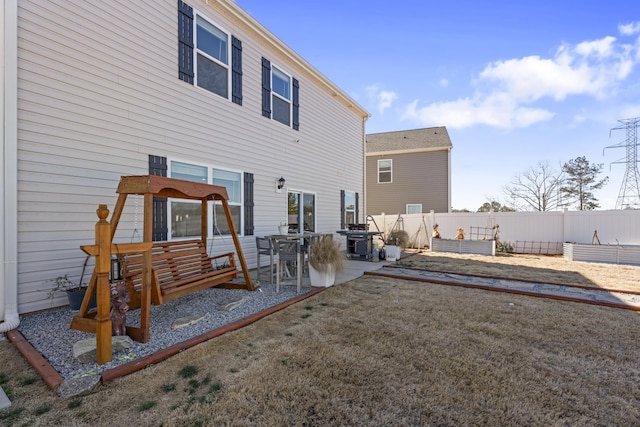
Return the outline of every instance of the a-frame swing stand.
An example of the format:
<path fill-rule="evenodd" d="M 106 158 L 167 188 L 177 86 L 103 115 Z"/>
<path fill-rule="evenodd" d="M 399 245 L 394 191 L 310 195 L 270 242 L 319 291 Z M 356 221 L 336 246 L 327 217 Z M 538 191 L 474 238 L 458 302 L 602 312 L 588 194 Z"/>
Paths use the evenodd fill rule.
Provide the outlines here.
<path fill-rule="evenodd" d="M 254 289 L 233 222 L 228 203 L 228 195 L 224 187 L 157 176 L 123 176 L 117 189 L 118 197 L 110 222 L 107 221 L 109 211 L 106 205 L 100 205 L 97 211 L 99 219 L 95 227 L 95 244 L 80 247 L 85 253 L 96 257 L 95 267 L 85 297 L 78 313 L 72 320 L 70 328 L 96 334 L 96 360 L 100 365 L 112 360 L 110 307 L 111 289 L 109 278 L 112 255 L 142 254 L 142 283 L 140 293 L 140 327 L 127 326 L 126 331 L 129 336 L 138 342 L 148 342 L 150 338 L 150 307 L 152 300 L 152 253 L 153 197 L 162 197 L 195 200 L 201 201 L 201 238 L 206 247 L 208 227 L 208 204 L 212 201 L 218 201 L 222 204 L 244 278 L 244 284 L 235 282 L 233 287 L 245 288 L 250 291 Z M 144 197 L 143 243 L 114 244 L 113 240 L 128 194 L 140 195 Z M 97 311 L 89 312 L 90 302 L 95 294 L 97 302 Z"/>

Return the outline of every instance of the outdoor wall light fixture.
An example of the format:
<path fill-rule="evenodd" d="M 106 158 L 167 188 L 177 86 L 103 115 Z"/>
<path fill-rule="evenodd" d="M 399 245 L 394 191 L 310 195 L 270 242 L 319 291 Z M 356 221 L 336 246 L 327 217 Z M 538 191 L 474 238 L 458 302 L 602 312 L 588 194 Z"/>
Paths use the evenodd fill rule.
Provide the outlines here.
<path fill-rule="evenodd" d="M 277 181 L 277 189 L 280 190 L 283 188 L 286 182 L 286 180 L 281 176 Z"/>

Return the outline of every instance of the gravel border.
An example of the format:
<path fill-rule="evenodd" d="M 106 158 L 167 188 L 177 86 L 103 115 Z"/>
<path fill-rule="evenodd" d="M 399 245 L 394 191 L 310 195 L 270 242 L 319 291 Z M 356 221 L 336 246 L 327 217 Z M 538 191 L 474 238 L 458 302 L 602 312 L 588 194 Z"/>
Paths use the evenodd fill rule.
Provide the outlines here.
<path fill-rule="evenodd" d="M 296 288 L 289 283 L 285 286 L 281 283 L 280 292 L 276 293 L 274 283 L 253 281 L 256 290 L 252 292 L 242 289 L 209 288 L 168 302 L 158 306 L 152 305 L 150 313 L 151 321 L 149 342 L 141 343 L 134 341 L 134 345 L 126 354 L 114 353 L 112 361 L 101 365 L 94 363 L 80 363 L 73 357 L 73 346 L 77 341 L 96 337 L 92 334 L 70 329 L 70 324 L 75 313 L 66 306 L 22 316 L 18 330 L 33 347 L 42 354 L 59 374 L 66 379 L 77 378 L 85 374 L 97 374 L 159 351 L 279 304 L 316 289 L 308 286 L 303 286 L 300 294 L 296 294 Z M 205 318 L 194 324 L 178 329 L 172 329 L 172 325 L 178 319 L 206 314 Z M 127 326 L 139 326 L 139 309 L 127 312 Z M 234 302 L 240 304 L 230 311 L 224 306 Z"/>

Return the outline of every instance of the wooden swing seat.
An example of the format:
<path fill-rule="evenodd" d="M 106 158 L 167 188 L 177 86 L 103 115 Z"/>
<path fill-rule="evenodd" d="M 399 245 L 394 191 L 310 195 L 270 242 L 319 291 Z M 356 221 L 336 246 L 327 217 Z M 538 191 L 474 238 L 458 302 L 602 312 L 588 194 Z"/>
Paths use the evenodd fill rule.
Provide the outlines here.
<path fill-rule="evenodd" d="M 228 288 L 246 288 L 245 283 L 228 283 L 234 279 L 238 278 L 238 273 L 232 252 L 209 257 L 204 242 L 200 240 L 156 242 L 152 245 L 151 263 L 151 303 L 157 305 L 206 288 L 217 286 Z M 132 308 L 140 307 L 141 299 L 143 268 L 143 254 L 138 254 L 125 255 L 124 268 L 124 278 L 127 285 L 130 301 L 128 305 Z"/>

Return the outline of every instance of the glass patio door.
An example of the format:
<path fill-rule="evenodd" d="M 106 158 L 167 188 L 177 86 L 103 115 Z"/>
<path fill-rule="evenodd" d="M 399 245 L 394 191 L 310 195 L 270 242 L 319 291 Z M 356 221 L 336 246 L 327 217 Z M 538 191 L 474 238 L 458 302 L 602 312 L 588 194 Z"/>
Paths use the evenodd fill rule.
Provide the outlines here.
<path fill-rule="evenodd" d="M 308 193 L 289 191 L 288 194 L 288 204 L 287 208 L 288 216 L 289 232 L 298 233 L 315 231 L 315 195 Z M 299 227 L 301 223 L 303 226 Z"/>

